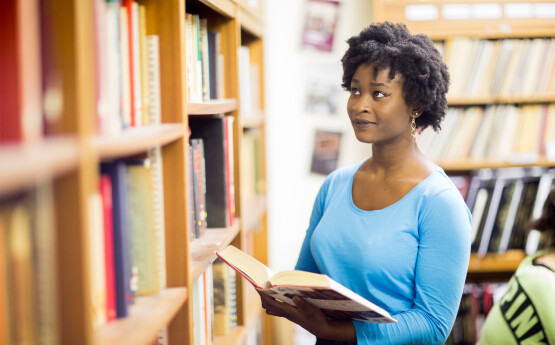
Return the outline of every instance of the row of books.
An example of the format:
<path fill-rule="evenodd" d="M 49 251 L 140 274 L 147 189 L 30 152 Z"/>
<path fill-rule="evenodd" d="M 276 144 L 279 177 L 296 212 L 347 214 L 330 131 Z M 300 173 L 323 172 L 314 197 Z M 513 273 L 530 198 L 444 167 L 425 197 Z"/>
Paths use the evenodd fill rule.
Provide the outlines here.
<path fill-rule="evenodd" d="M 233 127 L 234 117 L 220 115 L 219 116 L 201 117 L 194 116 L 189 119 L 190 134 L 189 155 L 189 177 L 190 184 L 189 188 L 190 207 L 189 211 L 191 223 L 191 239 L 201 237 L 207 228 L 225 228 L 233 225 L 235 212 L 234 156 L 233 151 Z"/>
<path fill-rule="evenodd" d="M 555 187 L 555 169 L 551 169 L 539 167 L 523 168 L 483 169 L 475 171 L 468 177 L 456 177 L 452 178 L 461 191 L 472 214 L 471 250 L 482 257 L 489 253 L 503 253 L 510 249 L 524 250 L 529 255 L 542 248 L 548 243 L 547 237 L 542 237 L 541 233 L 533 229 L 529 233 L 525 228 L 528 221 L 533 218 L 539 218 L 545 201 L 550 190 Z"/>
<path fill-rule="evenodd" d="M 475 345 L 480 335 L 480 331 L 487 316 L 494 304 L 507 288 L 507 283 L 483 283 L 481 284 L 466 284 L 464 288 L 463 294 L 458 312 L 451 332 L 445 344 L 446 345 Z"/>
<path fill-rule="evenodd" d="M 213 264 L 209 266 L 193 284 L 192 289 L 192 299 L 194 342 L 195 345 L 208 345 L 212 344 L 215 336 L 224 336 L 229 334 L 237 325 L 237 300 L 235 272 L 227 265 L 220 260 L 216 260 Z"/>
<path fill-rule="evenodd" d="M 468 160 L 475 161 L 491 160 L 509 162 L 515 164 L 527 164 L 537 162 L 542 156 L 551 161 L 555 161 L 555 104 L 543 104 L 519 106 L 505 104 L 482 107 L 453 107 L 449 108 L 442 126 L 442 130 L 438 133 L 429 128 L 424 130 L 417 138 L 418 145 L 424 154 L 435 161 L 452 162 Z"/>
<path fill-rule="evenodd" d="M 137 296 L 141 296 L 158 294 L 166 286 L 165 267 L 165 237 L 162 168 L 160 148 L 150 150 L 146 159 L 109 162 L 101 164 L 98 192 L 91 195 L 89 202 L 90 237 L 89 242 L 91 255 L 92 309 L 94 326 L 99 327 L 118 318 L 126 317 L 130 306 Z"/>
<path fill-rule="evenodd" d="M 56 224 L 53 191 L 53 185 L 49 182 L 45 182 L 32 189 L 18 195 L 14 195 L 0 201 L 0 344 L 22 344 L 55 345 L 60 343 L 60 337 L 58 333 L 58 280 L 56 238 L 55 228 Z"/>
<path fill-rule="evenodd" d="M 0 57 L 0 142 L 18 142 L 34 140 L 60 132 L 65 104 L 69 102 L 64 93 L 65 84 L 69 79 L 62 65 L 63 45 L 59 34 L 64 30 L 57 21 L 53 1 L 31 1 L 27 3 L 16 1 L 7 1 L 0 14 L 0 20 L 3 24 L 0 44 L 3 48 Z M 125 128 L 153 123 L 153 117 L 160 117 L 160 87 L 159 36 L 146 34 L 145 7 L 132 0 L 95 0 L 93 9 L 94 27 L 93 31 L 94 71 L 95 108 L 97 133 L 103 135 L 118 133 Z"/>
<path fill-rule="evenodd" d="M 208 28 L 207 18 L 202 18 L 196 14 L 186 13 L 186 48 L 187 70 L 188 77 L 187 80 L 188 98 L 190 102 L 200 102 L 207 101 L 211 99 L 219 99 L 224 97 L 225 88 L 224 83 L 224 59 L 221 50 L 221 34 L 217 31 L 209 31 Z"/>
<path fill-rule="evenodd" d="M 459 37 L 447 42 L 445 49 L 445 59 L 451 74 L 451 83 L 448 98 L 481 98 L 493 96 L 520 96 L 551 95 L 555 94 L 555 40 L 548 38 L 519 39 L 486 40 Z"/>
<path fill-rule="evenodd" d="M 97 120 L 99 134 L 112 135 L 126 128 L 156 123 L 155 119 L 160 117 L 160 82 L 159 39 L 158 35 L 147 35 L 147 26 L 145 5 L 132 0 L 111 1 L 107 0 L 99 0 L 94 2 L 95 36 L 95 75 L 97 102 Z"/>

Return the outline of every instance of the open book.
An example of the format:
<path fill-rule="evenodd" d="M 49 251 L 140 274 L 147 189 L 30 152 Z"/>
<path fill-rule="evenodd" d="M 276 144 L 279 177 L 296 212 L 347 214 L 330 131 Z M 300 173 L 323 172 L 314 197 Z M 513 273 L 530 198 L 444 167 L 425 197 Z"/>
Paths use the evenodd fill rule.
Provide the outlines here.
<path fill-rule="evenodd" d="M 234 269 L 252 284 L 256 289 L 290 305 L 295 305 L 291 298 L 297 295 L 303 297 L 306 301 L 319 308 L 329 319 L 352 319 L 366 322 L 381 323 L 397 322 L 388 312 L 370 302 L 356 293 L 335 281 L 326 275 L 300 271 L 283 271 L 275 274 L 266 266 L 251 256 L 231 245 L 215 254 Z"/>

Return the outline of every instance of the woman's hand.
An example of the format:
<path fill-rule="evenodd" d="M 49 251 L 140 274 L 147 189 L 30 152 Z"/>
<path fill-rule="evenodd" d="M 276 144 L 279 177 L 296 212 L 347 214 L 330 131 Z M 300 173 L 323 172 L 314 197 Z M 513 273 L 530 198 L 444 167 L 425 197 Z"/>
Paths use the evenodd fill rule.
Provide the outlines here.
<path fill-rule="evenodd" d="M 280 301 L 260 291 L 257 291 L 261 297 L 262 305 L 268 315 L 283 317 L 297 324 L 319 338 L 332 340 L 347 341 L 356 343 L 356 333 L 353 325 L 351 321 L 334 321 L 328 320 L 323 312 L 318 308 L 307 302 L 302 298 L 298 296 L 293 297 L 294 306 L 288 304 Z"/>

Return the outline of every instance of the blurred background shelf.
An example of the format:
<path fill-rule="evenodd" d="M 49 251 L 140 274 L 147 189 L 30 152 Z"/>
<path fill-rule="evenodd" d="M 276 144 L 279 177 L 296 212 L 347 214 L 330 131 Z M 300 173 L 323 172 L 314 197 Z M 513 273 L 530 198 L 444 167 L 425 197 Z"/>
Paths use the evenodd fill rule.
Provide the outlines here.
<path fill-rule="evenodd" d="M 119 319 L 102 327 L 99 332 L 99 344 L 108 345 L 146 345 L 151 344 L 158 334 L 170 321 L 185 302 L 187 298 L 187 288 L 169 288 L 162 291 L 159 295 L 138 297 L 134 304 L 130 308 L 129 316 L 127 318 Z"/>
<path fill-rule="evenodd" d="M 79 148 L 77 138 L 70 136 L 43 139 L 33 142 L 18 144 L 8 144 L 0 146 L 0 197 L 34 185 L 39 182 L 51 179 L 73 170 L 78 166 L 79 156 Z"/>

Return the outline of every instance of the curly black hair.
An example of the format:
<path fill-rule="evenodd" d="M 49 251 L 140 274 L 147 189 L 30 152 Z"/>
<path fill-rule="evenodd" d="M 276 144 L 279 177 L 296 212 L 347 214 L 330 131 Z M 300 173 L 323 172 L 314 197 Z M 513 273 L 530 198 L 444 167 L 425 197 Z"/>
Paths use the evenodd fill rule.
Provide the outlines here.
<path fill-rule="evenodd" d="M 349 47 L 341 60 L 343 65 L 342 87 L 349 91 L 352 78 L 360 64 L 369 63 L 374 66 L 376 76 L 378 71 L 389 68 L 389 76 L 392 80 L 398 72 L 404 77 L 403 94 L 406 103 L 415 108 L 423 110 L 423 114 L 416 119 L 416 127 L 423 129 L 431 125 L 436 132 L 441 129 L 440 125 L 445 115 L 447 107 L 446 95 L 449 85 L 449 74 L 440 54 L 428 36 L 421 34 L 411 35 L 405 24 L 399 23 L 382 22 L 373 24 L 361 31 L 359 35 L 354 36 L 347 40 Z"/>
<path fill-rule="evenodd" d="M 543 233 L 543 240 L 545 248 L 555 249 L 555 187 L 553 187 L 549 193 L 544 203 L 541 216 L 537 219 L 533 219 L 529 220 L 525 226 L 526 230 L 530 231 L 534 229 L 539 231 Z"/>

